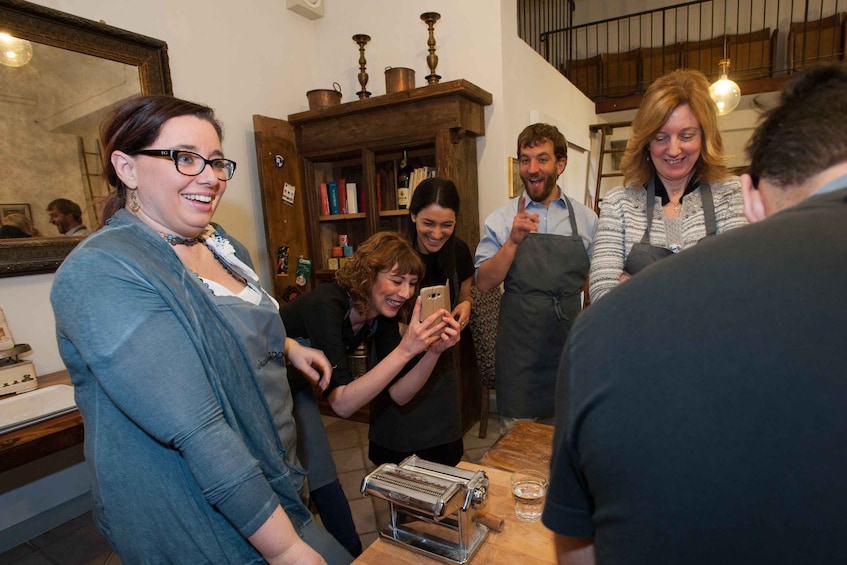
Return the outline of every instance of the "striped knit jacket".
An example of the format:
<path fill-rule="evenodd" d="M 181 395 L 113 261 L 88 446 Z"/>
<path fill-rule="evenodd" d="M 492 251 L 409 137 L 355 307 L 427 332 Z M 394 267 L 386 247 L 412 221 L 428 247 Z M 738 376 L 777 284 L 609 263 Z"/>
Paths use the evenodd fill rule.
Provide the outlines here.
<path fill-rule="evenodd" d="M 596 301 L 618 285 L 626 258 L 634 244 L 639 243 L 647 227 L 646 208 L 646 188 L 618 187 L 608 192 L 602 203 L 598 227 L 594 240 L 589 279 L 589 293 L 591 301 Z M 748 224 L 743 212 L 742 196 L 738 177 L 732 177 L 725 181 L 711 186 L 715 208 L 717 234 Z M 692 247 L 706 235 L 700 188 L 683 197 L 681 215 L 683 222 L 683 250 Z M 665 225 L 661 199 L 657 195 L 649 244 L 663 247 L 667 246 Z"/>

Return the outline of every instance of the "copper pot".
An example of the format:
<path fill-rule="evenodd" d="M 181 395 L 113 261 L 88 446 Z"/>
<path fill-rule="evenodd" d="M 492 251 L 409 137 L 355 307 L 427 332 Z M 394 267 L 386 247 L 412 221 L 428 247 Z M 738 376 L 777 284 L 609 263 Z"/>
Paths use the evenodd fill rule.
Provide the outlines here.
<path fill-rule="evenodd" d="M 415 70 L 408 68 L 400 68 L 386 67 L 385 71 L 386 89 L 387 94 L 416 88 L 415 87 Z"/>
<path fill-rule="evenodd" d="M 340 104 L 342 96 L 340 84 L 334 81 L 333 85 L 333 89 L 317 89 L 308 91 L 306 94 L 309 104 L 310 110 L 316 110 L 338 105 Z"/>

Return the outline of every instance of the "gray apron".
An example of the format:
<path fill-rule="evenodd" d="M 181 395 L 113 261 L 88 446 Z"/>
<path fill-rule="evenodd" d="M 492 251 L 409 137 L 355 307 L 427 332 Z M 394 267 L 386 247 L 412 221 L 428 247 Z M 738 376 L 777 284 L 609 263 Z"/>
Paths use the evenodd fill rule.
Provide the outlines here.
<path fill-rule="evenodd" d="M 520 244 L 504 284 L 497 330 L 495 367 L 498 410 L 502 416 L 513 418 L 547 418 L 554 416 L 554 391 L 560 357 L 573 321 L 581 309 L 580 292 L 588 275 L 590 263 L 583 241 L 578 232 L 573 205 L 566 196 L 572 236 L 532 233 Z"/>
<path fill-rule="evenodd" d="M 634 245 L 627 256 L 624 266 L 624 272 L 634 275 L 653 263 L 675 253 L 672 250 L 664 247 L 650 245 L 650 233 L 654 217 L 655 201 L 655 177 L 648 182 L 646 198 L 646 207 L 647 227 L 640 242 Z M 716 219 L 713 199 L 710 186 L 704 183 L 699 186 L 704 214 L 707 236 L 716 235 Z"/>

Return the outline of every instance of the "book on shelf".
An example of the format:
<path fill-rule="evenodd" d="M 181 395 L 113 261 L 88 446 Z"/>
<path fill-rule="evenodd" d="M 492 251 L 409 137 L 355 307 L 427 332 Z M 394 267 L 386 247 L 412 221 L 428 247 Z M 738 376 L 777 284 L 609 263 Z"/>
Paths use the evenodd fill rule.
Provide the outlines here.
<path fill-rule="evenodd" d="M 330 208 L 329 204 L 327 183 L 324 182 L 320 184 L 321 211 L 321 214 L 325 216 L 330 214 Z"/>
<path fill-rule="evenodd" d="M 420 183 L 427 178 L 435 177 L 435 167 L 420 167 L 413 170 L 411 177 L 410 188 L 410 199 L 413 195 L 415 190 Z"/>
<path fill-rule="evenodd" d="M 376 179 L 376 192 L 378 208 L 379 212 L 383 210 L 382 200 L 381 195 L 382 197 L 382 185 L 381 181 L 382 175 L 377 172 Z"/>
<path fill-rule="evenodd" d="M 357 183 L 346 183 L 346 213 L 350 214 L 354 214 L 359 212 L 358 204 Z"/>
<path fill-rule="evenodd" d="M 346 179 L 341 178 L 336 180 L 338 193 L 339 205 L 339 213 L 344 214 L 348 213 L 347 210 L 346 195 L 347 197 L 346 186 Z"/>
<path fill-rule="evenodd" d="M 337 182 L 333 180 L 326 183 L 329 203 L 329 208 L 330 214 L 335 215 L 340 214 L 339 200 L 338 187 Z"/>
<path fill-rule="evenodd" d="M 366 197 L 364 188 L 360 190 L 357 189 L 358 199 L 358 208 L 360 212 L 365 213 L 366 209 Z"/>

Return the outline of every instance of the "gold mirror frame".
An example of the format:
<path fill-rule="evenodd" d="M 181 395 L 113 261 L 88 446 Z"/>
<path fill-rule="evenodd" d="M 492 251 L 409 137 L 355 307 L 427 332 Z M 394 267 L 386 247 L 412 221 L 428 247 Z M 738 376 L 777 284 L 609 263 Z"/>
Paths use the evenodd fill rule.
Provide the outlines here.
<path fill-rule="evenodd" d="M 0 31 L 5 31 L 16 37 L 42 44 L 77 52 L 138 67 L 142 94 L 172 94 L 172 88 L 167 50 L 167 44 L 163 41 L 130 32 L 104 24 L 20 0 L 0 0 Z M 83 239 L 74 237 L 43 238 L 0 240 L 0 277 L 38 274 L 54 272 L 68 254 Z"/>

